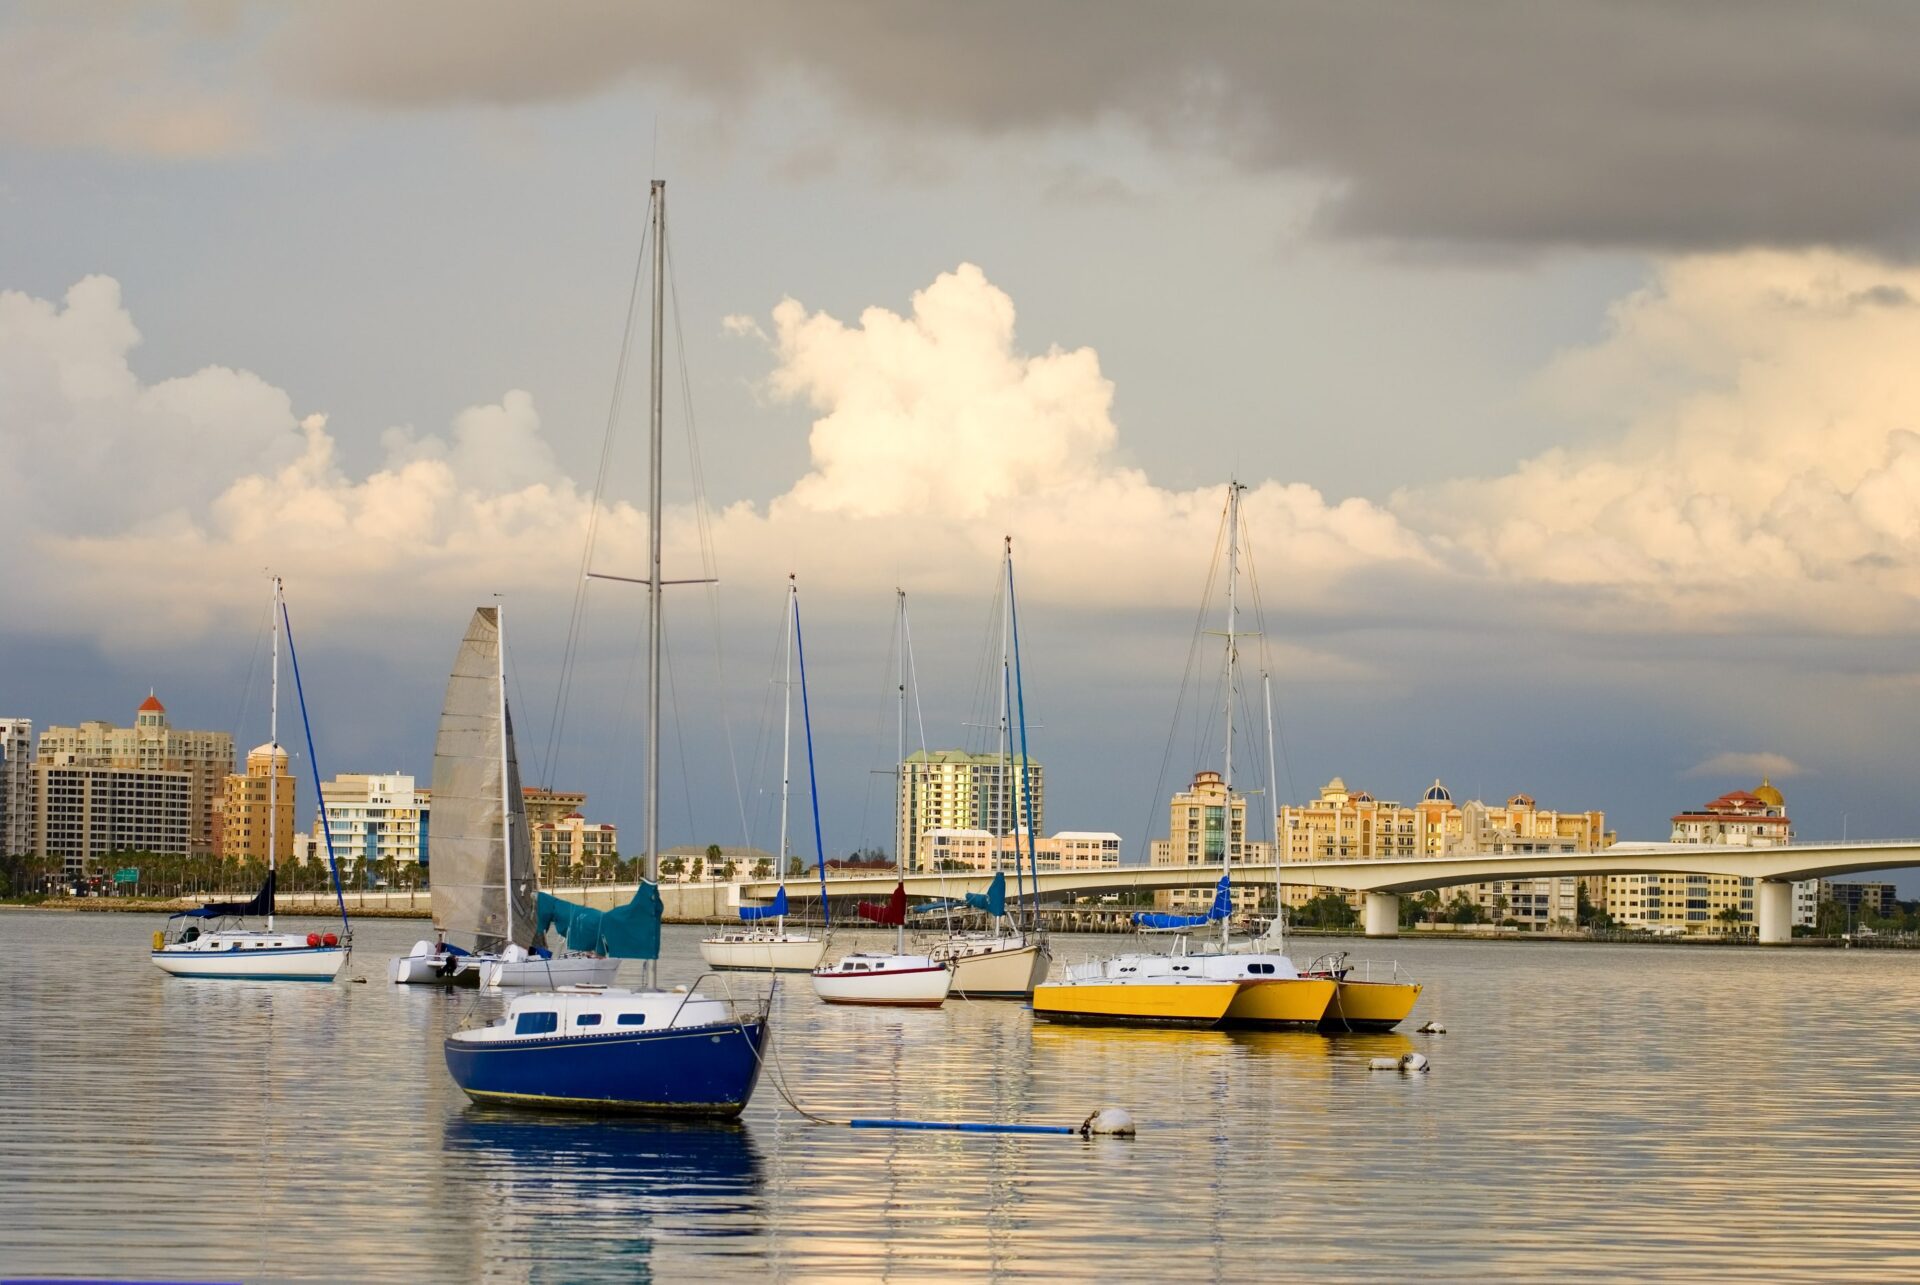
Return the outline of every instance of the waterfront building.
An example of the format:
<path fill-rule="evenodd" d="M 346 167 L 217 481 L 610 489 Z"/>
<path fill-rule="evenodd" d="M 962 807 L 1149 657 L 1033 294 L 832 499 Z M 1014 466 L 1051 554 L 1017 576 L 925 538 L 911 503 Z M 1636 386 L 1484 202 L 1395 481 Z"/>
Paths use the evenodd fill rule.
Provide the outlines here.
<path fill-rule="evenodd" d="M 543 881 L 552 883 L 565 877 L 591 880 L 611 878 L 614 864 L 618 861 L 617 826 L 610 824 L 590 823 L 576 810 L 555 821 L 544 821 L 531 829 L 531 837 Z"/>
<path fill-rule="evenodd" d="M 914 868 L 922 871 L 983 872 L 1015 869 L 1016 857 L 1024 869 L 1030 857 L 1033 870 L 1043 871 L 1113 869 L 1120 865 L 1121 839 L 1116 833 L 1070 831 L 1036 838 L 1029 854 L 1024 831 L 998 837 L 983 829 L 941 829 L 929 830 L 921 835 Z"/>
<path fill-rule="evenodd" d="M 111 854 L 139 852 L 184 856 L 192 853 L 193 777 L 186 769 L 148 769 L 77 764 L 41 756 L 32 764 L 34 829 L 31 853 L 42 859 L 59 861 L 66 878 L 100 873 L 101 860 Z"/>
<path fill-rule="evenodd" d="M 1044 772 L 1041 763 L 1024 761 L 1018 754 L 1005 761 L 998 753 L 975 754 L 960 750 L 915 751 L 899 766 L 895 852 L 904 864 L 916 861 L 922 835 L 932 830 L 980 829 L 996 835 L 1009 835 L 1029 827 L 1044 832 Z M 1025 801 L 1028 788 L 1033 793 L 1030 815 Z"/>
<path fill-rule="evenodd" d="M 584 792 L 557 791 L 533 786 L 523 786 L 522 790 L 529 826 L 536 828 L 544 825 L 557 824 L 571 816 L 583 815 L 587 796 Z"/>
<path fill-rule="evenodd" d="M 779 872 L 772 853 L 753 846 L 712 845 L 718 849 L 717 855 L 709 852 L 708 847 L 696 845 L 678 845 L 661 850 L 660 855 L 660 882 L 705 882 L 717 880 L 728 862 L 734 863 L 736 880 L 762 877 L 758 872 L 764 869 L 766 877 L 775 877 Z M 699 864 L 696 877 L 696 860 Z"/>
<path fill-rule="evenodd" d="M 1271 845 L 1246 839 L 1247 796 L 1234 793 L 1229 804 L 1227 787 L 1220 772 L 1205 768 L 1196 772 L 1189 788 L 1170 796 L 1168 839 L 1149 842 L 1149 864 L 1219 867 L 1229 855 L 1234 865 L 1271 861 Z M 1155 892 L 1155 908 L 1174 913 L 1200 913 L 1212 904 L 1213 886 L 1209 883 L 1204 886 Z M 1258 881 L 1235 879 L 1232 898 L 1237 912 L 1252 913 L 1271 904 L 1271 883 L 1264 878 Z"/>
<path fill-rule="evenodd" d="M 379 877 L 384 871 L 416 866 L 429 867 L 428 846 L 429 811 L 410 774 L 392 773 L 384 774 L 342 774 L 321 785 L 321 800 L 316 816 L 330 831 L 336 861 L 353 864 L 363 882 Z"/>
<path fill-rule="evenodd" d="M 1819 890 L 1819 900 L 1833 902 L 1848 914 L 1850 924 L 1856 922 L 1865 914 L 1888 919 L 1900 913 L 1896 888 L 1892 883 L 1824 880 L 1816 880 Z"/>
<path fill-rule="evenodd" d="M 230 733 L 172 728 L 163 705 L 152 691 L 137 709 L 133 726 L 124 728 L 102 721 L 86 721 L 76 727 L 50 726 L 40 736 L 37 758 L 64 766 L 186 772 L 189 785 L 189 849 L 193 855 L 217 854 L 215 813 L 224 795 L 225 778 L 234 770 L 234 744 Z"/>
<path fill-rule="evenodd" d="M 282 746 L 267 743 L 249 752 L 244 774 L 231 774 L 225 779 L 223 800 L 219 813 L 220 853 L 226 861 L 268 860 L 270 829 L 273 852 L 278 860 L 295 860 L 293 839 L 296 810 L 296 783 L 290 772 L 288 751 Z"/>
<path fill-rule="evenodd" d="M 34 785 L 31 773 L 32 753 L 32 722 L 23 718 L 0 718 L 0 856 L 20 856 L 32 853 L 34 822 L 33 811 Z"/>
<path fill-rule="evenodd" d="M 1745 935 L 1753 933 L 1753 879 L 1744 877 L 1677 873 L 1607 876 L 1604 908 L 1620 926 L 1668 935 Z M 1673 815 L 1670 842 L 1770 848 L 1788 843 L 1793 835 L 1781 793 L 1765 779 L 1757 791 L 1731 790 L 1696 810 Z"/>

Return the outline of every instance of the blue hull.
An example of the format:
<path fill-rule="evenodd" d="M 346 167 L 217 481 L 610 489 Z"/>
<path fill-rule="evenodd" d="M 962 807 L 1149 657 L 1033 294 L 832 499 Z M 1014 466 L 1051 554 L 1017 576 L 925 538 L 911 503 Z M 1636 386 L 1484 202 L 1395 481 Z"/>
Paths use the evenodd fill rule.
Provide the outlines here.
<path fill-rule="evenodd" d="M 485 1043 L 447 1039 L 444 1050 L 449 1073 L 458 1086 L 476 1102 L 556 1110 L 731 1117 L 743 1110 L 758 1080 L 766 1029 L 760 1020 L 701 1027 L 603 1035 L 565 1036 Z"/>

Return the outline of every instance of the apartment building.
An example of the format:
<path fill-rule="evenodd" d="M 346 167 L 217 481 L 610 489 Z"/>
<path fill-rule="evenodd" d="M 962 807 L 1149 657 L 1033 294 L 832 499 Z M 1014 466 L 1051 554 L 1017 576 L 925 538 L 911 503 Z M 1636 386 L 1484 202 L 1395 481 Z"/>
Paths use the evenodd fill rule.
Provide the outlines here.
<path fill-rule="evenodd" d="M 50 726 L 41 734 L 36 758 L 62 766 L 93 767 L 186 773 L 189 787 L 189 851 L 196 855 L 218 853 L 215 813 L 224 795 L 225 778 L 234 771 L 234 743 L 230 733 L 172 728 L 162 702 L 152 692 L 137 708 L 133 727 L 121 727 L 102 721 L 86 721 L 76 727 Z"/>

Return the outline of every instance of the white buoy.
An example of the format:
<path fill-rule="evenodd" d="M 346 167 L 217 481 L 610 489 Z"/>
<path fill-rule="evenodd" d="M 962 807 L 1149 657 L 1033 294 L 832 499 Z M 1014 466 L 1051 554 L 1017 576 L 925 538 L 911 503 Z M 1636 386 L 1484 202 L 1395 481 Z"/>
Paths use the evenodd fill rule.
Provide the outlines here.
<path fill-rule="evenodd" d="M 1122 1108 L 1103 1108 L 1091 1114 L 1083 1123 L 1079 1132 L 1084 1136 L 1102 1135 L 1122 1137 L 1132 1137 L 1137 1133 L 1134 1119 L 1129 1112 Z"/>
<path fill-rule="evenodd" d="M 1373 1057 L 1369 1064 L 1371 1070 L 1379 1071 L 1384 1070 L 1396 1070 L 1400 1068 L 1401 1064 L 1400 1060 L 1392 1057 Z"/>
<path fill-rule="evenodd" d="M 1403 1073 L 1414 1074 L 1425 1072 L 1430 1065 L 1429 1060 L 1425 1055 L 1417 1052 L 1409 1052 L 1399 1059 L 1398 1066 Z"/>
<path fill-rule="evenodd" d="M 1417 1033 L 1434 1034 L 1445 1034 L 1446 1030 L 1445 1026 L 1439 1022 L 1429 1021 L 1419 1028 Z"/>

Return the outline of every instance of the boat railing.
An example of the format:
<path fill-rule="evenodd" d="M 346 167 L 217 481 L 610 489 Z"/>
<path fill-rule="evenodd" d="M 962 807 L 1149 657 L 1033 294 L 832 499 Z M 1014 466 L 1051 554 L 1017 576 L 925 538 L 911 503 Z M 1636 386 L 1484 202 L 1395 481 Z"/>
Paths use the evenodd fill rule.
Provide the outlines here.
<path fill-rule="evenodd" d="M 696 997 L 700 986 L 709 980 L 716 981 L 722 991 L 729 1009 L 737 1017 L 740 1007 L 740 1001 L 732 992 L 730 980 L 725 973 L 710 971 L 697 976 L 693 983 L 681 989 L 680 1001 L 667 1023 L 669 1030 L 674 1026 L 687 1003 Z M 773 1000 L 779 985 L 778 977 L 774 976 L 768 989 L 758 1000 L 757 1018 L 764 1023 L 769 1019 Z"/>

